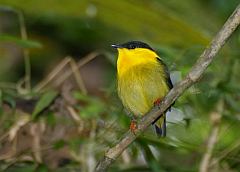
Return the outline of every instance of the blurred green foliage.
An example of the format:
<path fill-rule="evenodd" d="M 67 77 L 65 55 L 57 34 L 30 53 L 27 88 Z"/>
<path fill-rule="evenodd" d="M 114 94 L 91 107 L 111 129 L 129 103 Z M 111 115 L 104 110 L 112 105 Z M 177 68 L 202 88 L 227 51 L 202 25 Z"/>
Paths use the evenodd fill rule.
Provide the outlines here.
<path fill-rule="evenodd" d="M 17 0 L 1 0 L 0 5 L 0 126 L 0 171 L 42 171 L 92 171 L 97 162 L 109 146 L 113 145 L 127 129 L 130 121 L 116 95 L 115 85 L 116 81 L 115 74 L 116 52 L 110 49 L 111 44 L 125 42 L 131 40 L 141 40 L 150 44 L 166 62 L 173 74 L 173 78 L 177 81 L 184 77 L 193 65 L 204 48 L 211 40 L 237 5 L 239 0 L 187 0 L 183 1 L 173 0 L 141 0 L 137 1 L 131 0 L 114 1 L 110 0 L 84 0 L 80 1 L 52 0 L 45 2 L 38 0 L 26 0 L 22 2 Z M 163 139 L 157 138 L 150 129 L 146 132 L 130 146 L 111 168 L 110 171 L 198 171 L 201 160 L 206 150 L 206 143 L 213 126 L 211 115 L 216 112 L 221 114 L 219 137 L 212 153 L 211 170 L 216 171 L 239 171 L 239 151 L 240 143 L 238 130 L 240 125 L 240 82 L 239 78 L 240 34 L 239 28 L 218 55 L 216 59 L 198 83 L 187 91 L 176 102 L 172 111 L 168 116 L 167 137 Z M 81 78 L 87 90 L 87 95 L 78 87 L 79 76 L 72 77 L 59 86 L 55 83 L 68 71 L 64 66 L 62 74 L 56 66 L 67 56 L 71 56 L 77 62 L 88 59 L 87 54 L 94 51 L 102 52 L 99 56 L 80 68 Z M 29 50 L 32 70 L 31 76 L 33 88 L 41 81 L 46 83 L 48 74 L 53 78 L 46 89 L 37 92 L 25 91 L 23 50 Z M 8 133 L 18 130 L 15 138 L 19 143 L 19 152 L 11 154 L 14 149 L 10 146 L 12 142 L 8 138 Z M 22 39 L 22 28 L 19 19 L 19 11 L 23 12 L 28 39 Z M 42 161 L 38 161 L 38 150 L 34 141 L 26 139 L 30 137 L 40 139 Z M 21 126 L 22 117 L 26 114 L 36 119 Z M 69 69 L 73 70 L 74 66 L 71 62 Z M 11 157 L 3 156 L 9 151 Z M 56 70 L 56 76 L 50 75 Z M 223 110 L 219 112 L 219 103 Z M 28 147 L 21 146 L 21 141 Z M 38 130 L 33 129 L 37 126 Z"/>
<path fill-rule="evenodd" d="M 5 35 L 1 34 L 3 35 L 0 35 L 0 41 L 3 42 L 13 42 L 19 46 L 23 48 L 41 48 L 41 44 L 38 42 L 36 42 L 28 40 L 23 40 L 20 38 L 12 37 L 14 36 Z"/>
<path fill-rule="evenodd" d="M 80 92 L 76 92 L 75 91 L 74 96 L 78 101 L 81 101 L 87 104 L 88 105 L 83 106 L 82 108 L 81 105 L 76 107 L 79 112 L 79 114 L 82 118 L 86 119 L 87 118 L 94 118 L 98 117 L 98 115 L 103 113 L 105 108 L 104 103 L 103 105 L 102 101 L 95 97 L 91 97 L 88 95 L 81 94 Z"/>
<path fill-rule="evenodd" d="M 39 100 L 35 106 L 35 107 L 32 114 L 32 118 L 35 119 L 37 115 L 50 105 L 57 96 L 58 94 L 58 92 L 54 91 L 48 91 L 46 92 L 41 96 Z"/>

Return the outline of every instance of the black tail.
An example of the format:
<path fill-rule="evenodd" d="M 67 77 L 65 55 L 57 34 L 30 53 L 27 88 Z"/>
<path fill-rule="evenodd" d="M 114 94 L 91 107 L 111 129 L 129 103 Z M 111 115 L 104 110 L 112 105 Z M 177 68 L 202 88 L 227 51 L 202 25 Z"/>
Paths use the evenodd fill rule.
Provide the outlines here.
<path fill-rule="evenodd" d="M 166 118 L 164 118 L 164 120 L 160 128 L 157 124 L 154 124 L 155 128 L 155 130 L 158 136 L 161 137 L 165 137 L 166 135 Z"/>

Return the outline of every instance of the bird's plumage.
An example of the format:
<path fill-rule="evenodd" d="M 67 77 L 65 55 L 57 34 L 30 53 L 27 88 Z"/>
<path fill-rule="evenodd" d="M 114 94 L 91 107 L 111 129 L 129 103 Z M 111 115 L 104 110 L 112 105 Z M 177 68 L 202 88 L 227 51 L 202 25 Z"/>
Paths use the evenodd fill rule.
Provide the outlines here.
<path fill-rule="evenodd" d="M 148 112 L 153 106 L 155 101 L 164 97 L 172 87 L 172 84 L 167 67 L 162 60 L 150 46 L 145 43 L 137 41 L 134 41 L 119 45 L 114 45 L 118 50 L 119 53 L 117 63 L 118 94 L 125 108 L 132 113 L 137 117 L 141 116 Z M 156 130 L 158 134 L 165 135 L 166 133 L 166 128 L 165 115 L 156 122 Z"/>

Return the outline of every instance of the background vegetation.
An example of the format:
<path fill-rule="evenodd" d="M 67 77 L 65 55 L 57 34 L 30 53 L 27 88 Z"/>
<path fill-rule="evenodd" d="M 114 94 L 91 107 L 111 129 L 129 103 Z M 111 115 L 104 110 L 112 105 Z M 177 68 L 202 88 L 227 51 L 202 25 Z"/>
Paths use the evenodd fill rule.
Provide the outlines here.
<path fill-rule="evenodd" d="M 116 81 L 115 72 L 116 52 L 109 46 L 114 43 L 120 43 L 132 40 L 141 40 L 148 43 L 157 50 L 159 54 L 169 66 L 173 83 L 179 81 L 189 70 L 201 52 L 237 5 L 238 0 L 187 0 L 183 1 L 173 0 L 166 1 L 162 0 L 137 1 L 129 0 L 114 1 L 82 0 L 61 1 L 51 0 L 45 2 L 38 0 L 31 1 L 1 0 L 0 5 L 0 154 L 0 171 L 42 171 L 93 171 L 97 162 L 107 148 L 117 141 L 120 136 L 128 129 L 130 121 L 117 97 L 115 85 Z M 208 149 L 207 142 L 212 136 L 213 130 L 217 129 L 217 141 L 214 146 L 210 163 L 210 171 L 240 171 L 240 142 L 239 138 L 240 120 L 240 82 L 239 77 L 240 33 L 238 29 L 222 50 L 199 83 L 190 89 L 176 102 L 172 111 L 167 117 L 168 125 L 167 137 L 163 139 L 158 139 L 151 129 L 145 133 L 133 144 L 122 155 L 109 171 L 198 171 L 201 162 Z"/>

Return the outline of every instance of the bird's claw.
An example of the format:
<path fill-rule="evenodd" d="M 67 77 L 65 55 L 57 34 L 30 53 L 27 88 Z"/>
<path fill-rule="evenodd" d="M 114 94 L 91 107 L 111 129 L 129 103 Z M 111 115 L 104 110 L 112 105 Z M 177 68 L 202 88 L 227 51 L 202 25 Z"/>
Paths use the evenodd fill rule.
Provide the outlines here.
<path fill-rule="evenodd" d="M 161 102 L 161 99 L 159 98 L 155 101 L 154 102 L 154 106 L 159 106 Z"/>
<path fill-rule="evenodd" d="M 136 135 L 137 123 L 135 120 L 131 120 L 130 127 L 130 131 L 135 135 Z"/>

